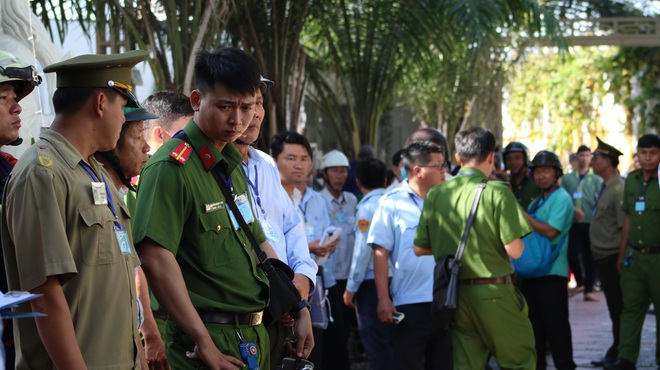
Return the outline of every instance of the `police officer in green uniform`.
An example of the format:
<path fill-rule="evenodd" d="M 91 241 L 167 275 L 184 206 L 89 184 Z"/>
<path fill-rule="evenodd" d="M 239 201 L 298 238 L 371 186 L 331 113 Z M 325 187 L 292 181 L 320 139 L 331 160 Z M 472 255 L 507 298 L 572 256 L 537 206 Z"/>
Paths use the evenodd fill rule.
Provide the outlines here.
<path fill-rule="evenodd" d="M 517 206 L 516 199 L 505 183 L 490 181 L 484 189 L 464 253 L 459 276 L 461 283 L 457 313 L 451 325 L 454 348 L 454 359 L 455 369 L 484 369 L 489 353 L 495 356 L 501 368 L 534 369 L 536 365 L 534 338 L 524 298 L 512 283 L 512 269 L 509 258 L 518 258 L 522 253 L 524 246 L 521 238 L 530 233 L 532 229 L 521 208 Z M 447 254 L 455 254 L 479 183 L 490 175 L 493 169 L 496 141 L 491 131 L 481 128 L 472 128 L 458 133 L 455 139 L 456 159 L 462 167 L 456 177 L 431 189 L 426 198 L 414 243 L 415 255 L 433 255 L 437 261 Z"/>
<path fill-rule="evenodd" d="M 624 182 L 617 169 L 619 158 L 623 153 L 610 145 L 597 138 L 598 145 L 592 156 L 591 163 L 594 173 L 600 176 L 603 180 L 603 184 L 599 190 L 589 231 L 590 235 L 592 255 L 600 276 L 602 290 L 605 296 L 609 313 L 612 323 L 613 343 L 603 358 L 592 362 L 596 366 L 602 366 L 607 363 L 614 362 L 618 356 L 618 352 L 620 325 L 620 316 L 623 305 L 620 284 L 620 275 L 617 264 L 625 214 L 621 207 L 623 196 Z"/>
<path fill-rule="evenodd" d="M 541 190 L 537 185 L 534 179 L 531 175 L 529 169 L 530 154 L 528 148 L 520 142 L 515 141 L 508 144 L 504 149 L 502 153 L 505 168 L 511 173 L 509 174 L 511 188 L 519 204 L 526 210 L 532 201 L 541 194 Z"/>
<path fill-rule="evenodd" d="M 205 365 L 213 369 L 231 369 L 258 366 L 265 370 L 270 365 L 268 335 L 260 319 L 269 299 L 268 280 L 259 265 L 246 234 L 231 218 L 236 210 L 230 210 L 212 172 L 217 171 L 227 187 L 231 189 L 241 213 L 261 247 L 271 258 L 277 258 L 252 212 L 246 177 L 241 165 L 242 157 L 235 147 L 227 144 L 238 138 L 250 124 L 255 112 L 256 92 L 260 85 L 259 67 L 253 59 L 239 49 L 224 49 L 214 52 L 200 51 L 195 60 L 195 89 L 189 94 L 195 115 L 180 134 L 163 145 L 152 157 L 142 171 L 137 197 L 134 235 L 145 273 L 156 298 L 169 315 L 164 334 L 168 362 L 172 368 L 191 369 Z M 309 311 L 301 307 L 297 314 L 294 329 L 298 336 L 297 355 L 306 357 L 313 346 Z M 256 344 L 256 352 L 246 357 L 241 356 L 239 345 Z"/>
<path fill-rule="evenodd" d="M 618 361 L 605 365 L 605 370 L 625 369 L 635 369 L 640 349 L 640 338 L 645 316 L 650 302 L 656 307 L 660 307 L 660 249 L 660 234 L 657 229 L 660 224 L 660 190 L 658 185 L 657 170 L 660 163 L 660 136 L 653 134 L 645 134 L 638 141 L 638 157 L 642 169 L 631 172 L 625 181 L 622 207 L 625 213 L 618 263 L 621 273 L 621 288 L 623 296 L 623 309 L 621 313 Z M 656 337 L 656 363 L 660 364 L 660 345 Z"/>
<path fill-rule="evenodd" d="M 138 369 L 145 364 L 137 326 L 137 309 L 134 270 L 140 263 L 132 244 L 128 211 L 108 174 L 92 154 L 98 150 L 110 150 L 116 146 L 124 120 L 123 106 L 139 104 L 131 92 L 131 70 L 134 65 L 147 58 L 147 51 L 134 51 L 116 55 L 83 55 L 45 67 L 44 72 L 57 72 L 57 89 L 52 99 L 56 116 L 49 129 L 42 129 L 39 140 L 26 151 L 7 181 L 1 224 L 3 252 L 10 290 L 24 290 L 44 295 L 16 308 L 20 312 L 42 312 L 48 316 L 15 321 L 16 369 Z"/>

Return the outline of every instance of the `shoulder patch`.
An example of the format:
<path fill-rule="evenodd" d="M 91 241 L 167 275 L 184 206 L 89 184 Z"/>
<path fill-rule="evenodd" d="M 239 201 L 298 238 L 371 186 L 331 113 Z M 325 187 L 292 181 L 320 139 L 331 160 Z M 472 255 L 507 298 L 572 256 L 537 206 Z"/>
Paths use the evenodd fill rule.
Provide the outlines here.
<path fill-rule="evenodd" d="M 191 145 L 186 142 L 182 141 L 179 145 L 178 144 L 170 154 L 170 157 L 182 164 L 185 164 L 187 160 L 192 152 L 192 150 Z"/>
<path fill-rule="evenodd" d="M 370 223 L 368 220 L 364 219 L 360 219 L 357 223 L 359 230 L 364 233 L 365 232 L 367 231 L 370 225 Z"/>
<path fill-rule="evenodd" d="M 38 158 L 39 164 L 44 167 L 50 167 L 53 163 L 52 159 L 48 156 L 44 155 L 39 155 Z"/>

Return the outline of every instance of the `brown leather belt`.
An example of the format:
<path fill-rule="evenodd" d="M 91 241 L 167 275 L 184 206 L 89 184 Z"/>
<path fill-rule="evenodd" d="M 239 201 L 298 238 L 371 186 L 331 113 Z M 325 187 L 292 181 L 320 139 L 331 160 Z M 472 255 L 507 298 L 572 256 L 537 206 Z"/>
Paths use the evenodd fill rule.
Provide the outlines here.
<path fill-rule="evenodd" d="M 632 247 L 641 253 L 644 254 L 653 254 L 660 253 L 660 247 L 648 247 L 644 248 L 636 247 Z"/>
<path fill-rule="evenodd" d="M 492 278 L 476 278 L 462 279 L 461 282 L 462 285 L 473 285 L 496 284 L 512 284 L 512 278 L 510 274 L 508 276 Z"/>
<path fill-rule="evenodd" d="M 204 323 L 227 324 L 256 326 L 262 324 L 263 311 L 248 313 L 231 313 L 220 311 L 211 311 L 197 310 L 198 313 L 201 319 Z"/>

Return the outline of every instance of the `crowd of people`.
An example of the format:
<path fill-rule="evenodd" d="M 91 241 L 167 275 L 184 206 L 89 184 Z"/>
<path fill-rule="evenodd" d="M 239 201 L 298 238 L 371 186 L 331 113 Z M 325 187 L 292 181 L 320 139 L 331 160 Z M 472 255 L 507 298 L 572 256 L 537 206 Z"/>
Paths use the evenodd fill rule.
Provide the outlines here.
<path fill-rule="evenodd" d="M 512 141 L 499 152 L 494 134 L 476 126 L 456 133 L 452 155 L 445 135 L 432 128 L 417 129 L 387 165 L 366 145 L 352 162 L 339 149 L 326 152 L 315 170 L 312 146 L 303 134 L 279 131 L 270 141 L 269 154 L 254 147 L 261 137 L 265 97 L 274 82 L 262 76 L 256 60 L 237 48 L 198 52 L 194 64 L 194 89 L 189 96 L 173 91 L 156 92 L 140 103 L 131 91 L 131 68 L 148 58 L 147 52 L 79 56 L 45 67 L 44 72 L 57 74 L 57 90 L 52 98 L 56 118 L 19 160 L 2 151 L 2 212 L 0 223 L 3 258 L 2 291 L 28 291 L 41 296 L 14 309 L 16 313 L 44 313 L 39 317 L 4 322 L 6 368 L 33 369 L 351 369 L 348 338 L 357 337 L 372 369 L 485 369 L 492 356 L 500 368 L 545 370 L 548 349 L 558 370 L 574 370 L 568 297 L 580 293 L 585 301 L 597 301 L 596 288 L 603 290 L 612 322 L 612 344 L 593 364 L 609 370 L 634 368 L 640 349 L 640 333 L 650 304 L 660 307 L 660 235 L 655 229 L 660 222 L 660 136 L 648 133 L 639 138 L 636 153 L 640 167 L 623 178 L 618 169 L 620 151 L 599 139 L 594 150 L 583 144 L 575 155 L 575 169 L 567 174 L 557 153 L 544 149 L 532 157 L 525 143 Z M 0 146 L 19 143 L 21 100 L 42 82 L 34 67 L 7 52 L 0 51 Z M 455 254 L 479 185 L 483 187 L 460 267 L 458 309 L 448 329 L 436 325 L 432 314 L 434 267 L 445 255 Z M 257 249 L 291 267 L 292 283 L 303 299 L 279 318 L 269 314 L 270 282 L 256 255 Z M 542 245 L 552 252 L 543 272 L 528 276 L 516 267 L 528 251 Z M 574 275 L 578 287 L 568 290 L 569 271 Z"/>

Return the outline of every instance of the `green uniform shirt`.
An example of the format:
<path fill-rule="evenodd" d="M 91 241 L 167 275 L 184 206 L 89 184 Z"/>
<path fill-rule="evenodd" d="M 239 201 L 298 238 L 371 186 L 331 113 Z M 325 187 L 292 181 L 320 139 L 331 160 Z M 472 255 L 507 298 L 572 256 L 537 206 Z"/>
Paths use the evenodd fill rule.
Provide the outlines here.
<path fill-rule="evenodd" d="M 598 193 L 600 191 L 603 181 L 601 177 L 593 173 L 591 167 L 581 180 L 578 169 L 562 177 L 561 186 L 566 190 L 573 200 L 573 205 L 584 212 L 585 218 L 579 223 L 590 223 L 592 219 Z"/>
<path fill-rule="evenodd" d="M 140 347 L 137 325 L 137 309 L 134 270 L 140 263 L 132 246 L 129 254 L 122 254 L 114 231 L 115 217 L 108 205 L 95 204 L 92 189 L 92 178 L 81 165 L 82 155 L 59 133 L 43 128 L 39 140 L 27 150 L 12 172 L 7 184 L 1 221 L 2 239 L 9 289 L 26 291 L 41 286 L 49 276 L 58 276 L 70 311 L 78 345 L 88 369 L 128 369 L 140 367 L 136 349 Z M 49 369 L 55 368 L 41 340 L 34 319 L 15 319 L 17 369 Z M 102 169 L 102 165 L 91 156 L 86 160 L 97 178 L 104 177 L 111 195 L 118 221 L 125 228 L 130 239 L 129 213 L 109 175 Z M 31 304 L 25 303 L 14 309 L 19 312 L 31 312 Z M 59 336 L 57 332 L 44 335 Z"/>
<path fill-rule="evenodd" d="M 601 259 L 613 255 L 618 254 L 620 246 L 625 215 L 621 206 L 624 192 L 624 182 L 620 175 L 618 173 L 603 184 L 602 192 L 597 202 L 595 212 L 589 228 L 592 254 L 595 260 Z"/>
<path fill-rule="evenodd" d="M 539 196 L 542 192 L 536 183 L 531 174 L 532 173 L 528 173 L 523 177 L 523 181 L 519 184 L 515 186 L 511 181 L 511 188 L 513 192 L 518 203 L 522 206 L 523 210 L 526 210 L 533 200 Z"/>
<path fill-rule="evenodd" d="M 649 181 L 645 181 L 643 175 L 642 170 L 638 170 L 629 174 L 625 181 L 623 203 L 622 207 L 624 212 L 630 215 L 628 240 L 631 246 L 639 248 L 660 248 L 660 232 L 658 232 L 658 225 L 660 225 L 660 190 L 657 175 L 651 177 Z M 641 204 L 637 205 L 638 202 L 644 201 L 644 211 L 639 211 Z"/>
<path fill-rule="evenodd" d="M 504 247 L 507 243 L 531 233 L 532 229 L 507 184 L 491 180 L 484 189 L 463 256 L 460 278 L 484 278 L 505 276 L 513 273 L 509 258 Z M 424 202 L 424 206 L 415 238 L 414 245 L 424 248 L 431 248 L 436 261 L 448 254 L 455 255 L 469 214 L 478 184 L 485 176 L 481 171 L 468 167 L 460 170 L 469 174 L 459 175 L 431 189 Z"/>
<path fill-rule="evenodd" d="M 183 165 L 169 156 L 182 142 L 176 138 L 164 144 L 150 159 L 141 173 L 133 226 L 136 244 L 148 237 L 174 254 L 180 267 L 192 304 L 199 309 L 213 309 L 238 313 L 261 311 L 267 306 L 269 294 L 268 281 L 262 269 L 258 267 L 249 242 L 243 231 L 235 231 L 231 223 L 225 199 L 211 172 L 217 167 L 227 180 L 231 176 L 235 195 L 249 194 L 247 181 L 241 165 L 242 157 L 234 145 L 226 145 L 222 152 L 218 151 L 191 119 L 184 130 L 194 150 Z M 255 221 L 250 227 L 258 243 L 266 240 L 259 223 Z M 209 170 L 205 169 L 204 162 L 209 165 Z"/>

